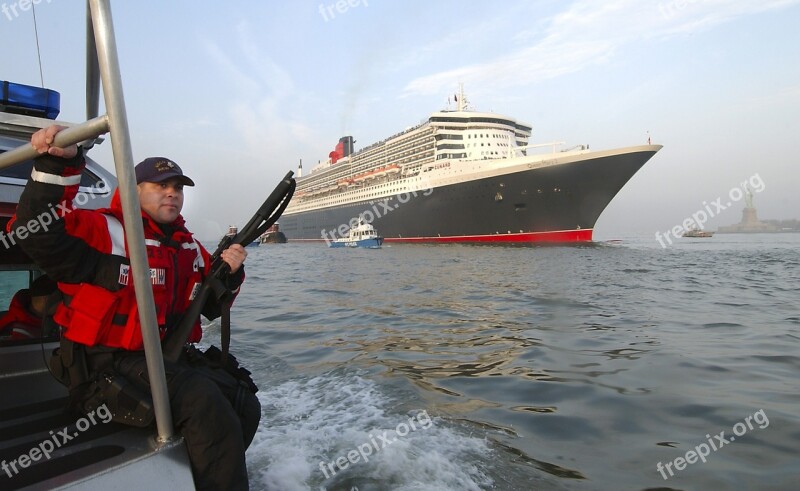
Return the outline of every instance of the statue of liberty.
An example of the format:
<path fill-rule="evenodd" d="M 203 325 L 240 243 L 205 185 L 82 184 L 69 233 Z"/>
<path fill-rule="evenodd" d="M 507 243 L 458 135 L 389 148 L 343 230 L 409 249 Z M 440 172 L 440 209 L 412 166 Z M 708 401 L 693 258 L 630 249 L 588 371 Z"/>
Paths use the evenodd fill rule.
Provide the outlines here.
<path fill-rule="evenodd" d="M 745 185 L 746 197 L 746 208 L 753 208 L 753 195 L 752 193 L 747 186 L 748 185 Z"/>

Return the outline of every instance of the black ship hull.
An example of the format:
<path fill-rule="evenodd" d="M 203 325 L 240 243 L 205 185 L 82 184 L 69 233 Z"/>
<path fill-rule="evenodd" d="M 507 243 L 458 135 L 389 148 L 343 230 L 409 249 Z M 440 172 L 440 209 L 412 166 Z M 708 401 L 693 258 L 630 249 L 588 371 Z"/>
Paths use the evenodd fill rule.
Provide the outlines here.
<path fill-rule="evenodd" d="M 389 242 L 571 242 L 590 241 L 595 223 L 605 208 L 626 183 L 661 147 L 642 147 L 642 150 L 613 154 L 600 153 L 596 158 L 589 155 L 577 161 L 478 179 L 334 207 L 283 215 L 280 227 L 290 241 L 297 240 L 331 241 L 346 235 L 351 222 L 362 216 Z"/>

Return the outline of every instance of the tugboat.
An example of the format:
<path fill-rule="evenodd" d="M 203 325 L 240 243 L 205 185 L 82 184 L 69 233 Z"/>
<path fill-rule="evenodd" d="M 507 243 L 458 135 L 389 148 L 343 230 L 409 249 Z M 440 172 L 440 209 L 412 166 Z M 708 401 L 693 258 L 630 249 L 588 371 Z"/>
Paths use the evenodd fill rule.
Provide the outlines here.
<path fill-rule="evenodd" d="M 334 248 L 348 247 L 355 248 L 359 247 L 364 248 L 376 249 L 381 248 L 384 238 L 378 235 L 374 227 L 363 219 L 363 217 L 359 217 L 357 226 L 350 229 L 348 237 L 336 239 L 329 243 L 329 247 Z"/>
<path fill-rule="evenodd" d="M 681 237 L 696 238 L 709 238 L 713 236 L 714 232 L 705 231 L 700 229 L 695 226 L 693 226 L 683 233 Z"/>
<path fill-rule="evenodd" d="M 238 226 L 234 225 L 229 225 L 228 230 L 225 235 L 224 233 L 223 239 L 228 238 L 232 238 L 236 236 L 239 232 Z M 246 247 L 254 247 L 258 245 L 258 242 L 253 242 L 245 246 Z"/>
<path fill-rule="evenodd" d="M 259 245 L 264 244 L 271 244 L 275 243 L 280 244 L 287 243 L 287 239 L 284 233 L 280 231 L 278 223 L 275 223 L 262 235 L 259 237 L 258 242 Z"/>

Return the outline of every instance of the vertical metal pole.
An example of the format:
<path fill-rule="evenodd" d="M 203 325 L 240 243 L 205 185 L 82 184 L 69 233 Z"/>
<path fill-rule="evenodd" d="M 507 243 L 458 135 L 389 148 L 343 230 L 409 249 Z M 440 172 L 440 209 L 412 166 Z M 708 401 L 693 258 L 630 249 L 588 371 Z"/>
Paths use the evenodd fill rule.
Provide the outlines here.
<path fill-rule="evenodd" d="M 90 120 L 97 117 L 99 113 L 100 76 L 97 51 L 90 7 L 89 0 L 87 0 L 86 5 L 86 119 Z M 95 139 L 91 138 L 83 142 L 82 145 L 85 150 L 91 149 L 94 145 Z"/>
<path fill-rule="evenodd" d="M 173 437 L 173 429 L 156 315 L 150 278 L 149 266 L 145 247 L 140 205 L 137 192 L 130 138 L 110 6 L 108 0 L 89 0 L 97 47 L 105 104 L 108 116 L 116 171 L 123 211 L 123 217 L 142 332 L 158 432 L 158 440 L 163 443 Z"/>
<path fill-rule="evenodd" d="M 99 72 L 98 57 L 90 8 L 89 0 L 87 0 L 86 19 L 86 119 L 89 120 L 98 116 L 99 110 L 100 74 Z"/>

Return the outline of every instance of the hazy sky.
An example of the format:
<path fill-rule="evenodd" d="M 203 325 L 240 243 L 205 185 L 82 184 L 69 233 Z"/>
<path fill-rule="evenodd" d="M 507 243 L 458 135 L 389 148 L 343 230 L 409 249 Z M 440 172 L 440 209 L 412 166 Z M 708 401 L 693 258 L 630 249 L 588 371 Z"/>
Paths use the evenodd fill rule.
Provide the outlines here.
<path fill-rule="evenodd" d="M 301 158 L 306 170 L 328 155 L 341 135 L 352 134 L 358 149 L 415 124 L 444 107 L 461 82 L 474 108 L 515 117 L 534 126 L 532 142 L 566 141 L 569 146 L 585 143 L 598 150 L 646 143 L 648 136 L 664 147 L 624 188 L 596 223 L 596 238 L 665 231 L 720 198 L 727 204 L 731 190 L 747 179 L 764 184 L 754 199 L 760 218 L 800 218 L 798 139 L 800 107 L 800 12 L 799 0 L 718 0 L 506 1 L 488 2 L 393 0 L 325 1 L 158 1 L 116 2 L 112 5 L 135 159 L 159 155 L 175 159 L 199 185 L 187 193 L 186 218 L 200 238 L 220 236 L 229 223 L 243 224 L 287 170 L 295 170 Z M 61 91 L 63 120 L 84 121 L 84 0 L 41 0 L 36 8 L 45 86 Z M 20 8 L 19 0 L 0 0 L 0 79 L 40 86 L 33 16 Z M 740 221 L 743 200 L 720 212 L 709 224 L 711 229 Z M 111 167 L 111 148 L 108 142 L 92 152 L 95 159 Z"/>

